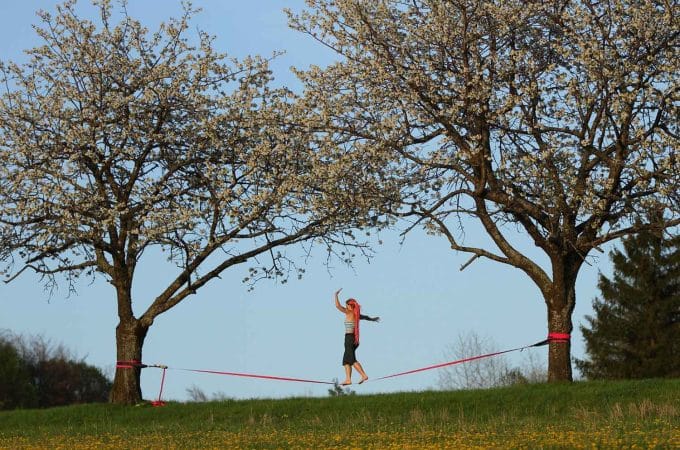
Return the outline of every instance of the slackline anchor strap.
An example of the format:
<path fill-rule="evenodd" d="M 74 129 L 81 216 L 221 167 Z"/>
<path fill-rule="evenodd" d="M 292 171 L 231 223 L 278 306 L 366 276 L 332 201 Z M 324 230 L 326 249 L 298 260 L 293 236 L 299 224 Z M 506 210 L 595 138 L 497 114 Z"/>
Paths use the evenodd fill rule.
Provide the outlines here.
<path fill-rule="evenodd" d="M 162 375 L 159 395 L 157 400 L 150 402 L 152 406 L 157 407 L 161 406 L 165 406 L 165 402 L 162 399 L 162 395 L 166 373 L 168 366 L 160 364 L 145 364 L 138 360 L 131 360 L 127 361 L 116 361 L 116 368 L 127 369 L 132 369 L 155 368 L 159 368 L 163 370 Z"/>
<path fill-rule="evenodd" d="M 126 369 L 139 368 L 139 369 L 148 367 L 149 366 L 140 362 L 142 361 L 136 360 L 129 360 L 127 361 L 117 361 L 116 364 L 116 368 L 124 368 Z"/>
<path fill-rule="evenodd" d="M 546 339 L 535 344 L 530 347 L 535 347 L 547 345 L 551 342 L 558 342 L 565 343 L 570 341 L 570 334 L 566 333 L 556 333 L 551 332 Z"/>

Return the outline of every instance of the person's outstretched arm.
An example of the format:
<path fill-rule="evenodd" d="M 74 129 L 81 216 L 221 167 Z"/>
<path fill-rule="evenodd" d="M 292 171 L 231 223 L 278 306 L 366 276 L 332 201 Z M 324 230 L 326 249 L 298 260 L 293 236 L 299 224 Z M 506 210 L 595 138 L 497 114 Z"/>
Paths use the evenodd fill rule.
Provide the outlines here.
<path fill-rule="evenodd" d="M 343 313 L 347 313 L 347 309 L 340 304 L 338 296 L 342 289 L 340 289 L 335 292 L 334 300 L 335 298 L 335 305 L 338 310 Z"/>
<path fill-rule="evenodd" d="M 370 321 L 379 322 L 380 321 L 380 317 L 370 317 L 362 314 L 360 317 L 361 320 L 366 320 Z"/>

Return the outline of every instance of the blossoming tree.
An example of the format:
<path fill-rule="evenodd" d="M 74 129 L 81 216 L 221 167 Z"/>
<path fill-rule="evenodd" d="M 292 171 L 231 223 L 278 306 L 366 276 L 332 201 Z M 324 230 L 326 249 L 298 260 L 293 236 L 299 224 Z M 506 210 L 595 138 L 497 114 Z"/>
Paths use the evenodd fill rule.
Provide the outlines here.
<path fill-rule="evenodd" d="M 371 154 L 391 168 L 383 183 L 401 190 L 399 196 L 385 195 L 384 203 L 393 217 L 405 218 L 445 237 L 452 249 L 515 267 L 530 277 L 545 298 L 548 332 L 566 334 L 572 331 L 572 315 L 576 301 L 575 284 L 580 269 L 594 249 L 617 238 L 654 227 L 670 229 L 680 223 L 678 142 L 680 31 L 677 24 L 680 8 L 677 1 L 576 0 L 536 1 L 426 0 L 308 0 L 308 11 L 290 16 L 292 26 L 336 51 L 341 61 L 324 69 L 313 68 L 299 74 L 306 85 L 306 105 L 317 112 L 316 125 L 345 153 L 350 146 L 356 154 Z M 549 346 L 549 380 L 572 380 L 569 340 L 554 340 Z M 488 243 L 466 242 L 456 228 L 478 222 L 492 241 Z M 663 214 L 659 223 L 633 221 L 650 208 Z M 533 257 L 528 242 L 541 251 Z"/>
<path fill-rule="evenodd" d="M 41 12 L 42 25 L 36 28 L 44 44 L 27 52 L 30 60 L 26 64 L 2 63 L 0 70 L 4 91 L 0 97 L 0 255 L 7 282 L 32 269 L 52 288 L 65 279 L 71 290 L 78 275 L 103 276 L 115 289 L 119 322 L 116 329 L 117 360 L 122 361 L 142 360 L 143 342 L 155 318 L 184 300 L 228 269 L 258 257 L 257 268 L 251 266 L 250 278 L 287 276 L 298 268 L 284 250 L 292 244 L 317 242 L 332 253 L 346 246 L 363 251 L 363 243 L 353 239 L 352 228 L 362 225 L 364 192 L 371 184 L 348 176 L 356 159 L 331 160 L 307 137 L 311 136 L 299 120 L 290 91 L 270 87 L 271 75 L 264 59 L 228 60 L 213 49 L 212 38 L 200 32 L 193 45 L 186 35 L 194 10 L 187 6 L 181 18 L 170 20 L 152 33 L 124 12 L 114 24 L 111 2 L 97 0 L 101 23 L 79 18 L 74 0 L 58 5 L 56 15 Z M 133 311 L 133 281 L 143 254 L 152 248 L 161 248 L 177 268 L 170 282 L 153 297 L 136 303 L 150 305 L 141 313 Z M 129 404 L 141 401 L 140 369 L 118 368 L 110 397 L 112 402 Z"/>

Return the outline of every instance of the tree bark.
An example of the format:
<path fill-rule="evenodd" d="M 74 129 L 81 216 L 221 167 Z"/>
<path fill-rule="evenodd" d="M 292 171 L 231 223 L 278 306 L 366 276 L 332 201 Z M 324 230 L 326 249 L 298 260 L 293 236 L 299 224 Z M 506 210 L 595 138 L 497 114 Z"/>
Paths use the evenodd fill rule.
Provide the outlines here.
<path fill-rule="evenodd" d="M 574 310 L 576 297 L 575 292 L 576 279 L 580 266 L 580 258 L 572 256 L 566 257 L 553 264 L 553 282 L 552 287 L 546 299 L 548 318 L 548 334 L 556 333 L 570 335 L 573 329 L 572 316 Z M 548 371 L 548 382 L 573 382 L 571 359 L 571 341 L 567 339 L 550 339 L 549 344 Z"/>
<path fill-rule="evenodd" d="M 571 362 L 571 344 L 569 340 L 549 340 L 549 347 L 548 370 L 548 382 L 573 381 Z M 565 313 L 563 308 L 556 308 L 549 305 L 548 310 L 549 333 L 571 334 L 572 329 L 571 312 Z"/>
<path fill-rule="evenodd" d="M 132 318 L 119 323 L 116 330 L 117 361 L 125 363 L 120 365 L 129 365 L 134 367 L 117 367 L 113 384 L 109 399 L 111 403 L 131 405 L 143 402 L 140 381 L 141 371 L 141 367 L 135 366 L 132 362 L 142 362 L 142 349 L 145 338 L 148 331 L 148 327 L 142 326 L 138 320 Z"/>

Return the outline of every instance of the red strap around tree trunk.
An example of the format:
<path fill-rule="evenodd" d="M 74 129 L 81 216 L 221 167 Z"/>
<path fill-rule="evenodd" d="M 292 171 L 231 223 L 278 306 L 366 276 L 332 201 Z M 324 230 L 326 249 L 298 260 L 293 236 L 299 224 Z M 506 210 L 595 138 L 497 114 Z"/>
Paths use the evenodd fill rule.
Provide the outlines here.
<path fill-rule="evenodd" d="M 548 341 L 564 342 L 568 342 L 570 339 L 570 334 L 566 333 L 552 333 L 552 332 L 548 334 Z"/>
<path fill-rule="evenodd" d="M 143 368 L 147 367 L 146 365 L 141 363 L 141 361 L 137 360 L 131 360 L 127 361 L 117 361 L 116 364 L 116 368 Z"/>

